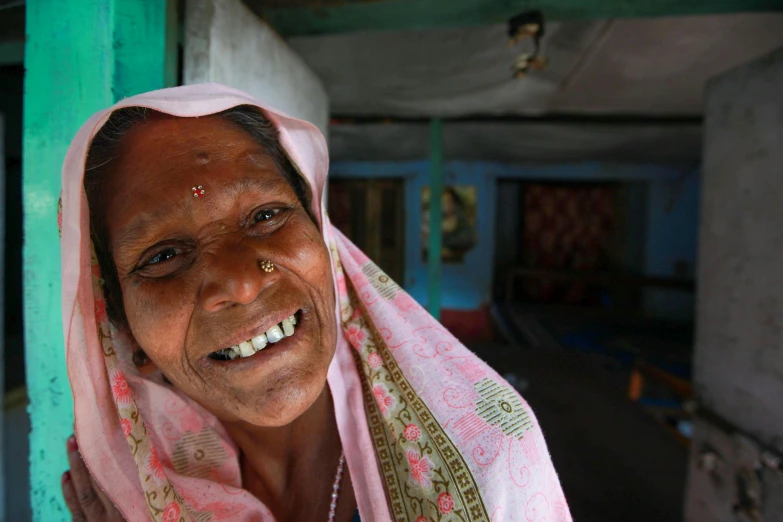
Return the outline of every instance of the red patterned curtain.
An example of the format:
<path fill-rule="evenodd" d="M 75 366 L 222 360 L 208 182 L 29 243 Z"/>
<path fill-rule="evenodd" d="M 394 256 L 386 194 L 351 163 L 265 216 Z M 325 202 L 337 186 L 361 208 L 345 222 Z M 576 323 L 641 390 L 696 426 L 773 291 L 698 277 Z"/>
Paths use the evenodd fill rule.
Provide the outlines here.
<path fill-rule="evenodd" d="M 528 267 L 535 268 L 568 271 L 597 271 L 607 268 L 609 244 L 612 236 L 615 217 L 615 188 L 611 186 L 576 186 L 541 184 L 531 184 L 526 188 L 524 198 L 524 258 Z M 535 301 L 556 304 L 597 304 L 600 298 L 596 291 L 588 288 L 584 283 L 542 279 L 527 281 L 528 296 Z"/>

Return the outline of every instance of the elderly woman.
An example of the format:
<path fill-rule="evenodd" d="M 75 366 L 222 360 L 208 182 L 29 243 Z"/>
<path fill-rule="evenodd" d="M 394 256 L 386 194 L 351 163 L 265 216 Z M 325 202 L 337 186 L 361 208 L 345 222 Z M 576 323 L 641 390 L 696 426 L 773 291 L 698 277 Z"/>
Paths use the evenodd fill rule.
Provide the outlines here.
<path fill-rule="evenodd" d="M 539 427 L 527 404 L 490 368 L 466 349 L 330 224 L 322 200 L 329 162 L 324 139 L 314 126 L 271 110 L 242 92 L 216 85 L 196 85 L 147 93 L 123 101 L 89 119 L 74 140 L 64 164 L 62 209 L 63 307 L 69 375 L 74 394 L 75 434 L 67 443 L 71 469 L 63 475 L 63 493 L 74 520 L 185 521 L 387 521 L 570 521 L 569 512 Z"/>

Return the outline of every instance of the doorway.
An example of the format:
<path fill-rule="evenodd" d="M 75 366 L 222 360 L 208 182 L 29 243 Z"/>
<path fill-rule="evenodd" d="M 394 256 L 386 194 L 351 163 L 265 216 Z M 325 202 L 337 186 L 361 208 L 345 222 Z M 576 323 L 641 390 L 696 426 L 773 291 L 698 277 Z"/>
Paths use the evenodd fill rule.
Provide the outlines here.
<path fill-rule="evenodd" d="M 364 252 L 385 272 L 395 281 L 402 284 L 404 272 L 405 241 L 404 236 L 404 184 L 402 178 L 385 178 L 383 179 L 331 179 L 329 183 L 328 196 L 328 207 L 331 222 Z"/>
<path fill-rule="evenodd" d="M 623 192 L 620 184 L 598 182 L 588 183 L 499 180 L 496 253 L 495 251 L 496 298 L 502 296 L 506 301 L 521 300 L 537 304 L 601 306 L 607 297 L 605 290 L 586 280 L 585 274 L 614 272 L 619 268 L 625 247 L 623 224 L 626 220 L 623 214 Z"/>

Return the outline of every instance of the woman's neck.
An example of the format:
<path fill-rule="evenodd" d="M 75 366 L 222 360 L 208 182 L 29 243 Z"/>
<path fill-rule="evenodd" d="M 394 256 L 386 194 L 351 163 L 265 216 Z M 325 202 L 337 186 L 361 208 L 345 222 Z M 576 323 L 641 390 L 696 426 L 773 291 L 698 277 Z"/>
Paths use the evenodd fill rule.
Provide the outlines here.
<path fill-rule="evenodd" d="M 331 395 L 327 385 L 311 407 L 290 424 L 275 428 L 263 428 L 241 423 L 223 423 L 240 449 L 243 487 L 260 499 L 272 512 L 277 520 L 326 520 L 333 482 L 342 447 L 340 442 Z M 350 498 L 351 508 L 355 505 L 352 491 L 342 491 L 340 505 Z M 343 479 L 343 489 L 350 483 Z M 338 514 L 344 511 L 338 506 Z"/>

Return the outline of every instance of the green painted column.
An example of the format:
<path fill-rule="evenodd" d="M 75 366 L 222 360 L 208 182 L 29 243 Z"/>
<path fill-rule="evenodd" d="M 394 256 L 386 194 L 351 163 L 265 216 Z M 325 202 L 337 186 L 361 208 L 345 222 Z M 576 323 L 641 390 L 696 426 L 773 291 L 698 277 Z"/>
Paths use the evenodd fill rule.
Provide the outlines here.
<path fill-rule="evenodd" d="M 440 319 L 442 275 L 442 261 L 441 257 L 442 245 L 442 202 L 441 198 L 443 191 L 443 128 L 442 121 L 438 119 L 432 119 L 430 126 L 430 187 L 429 220 L 428 269 L 428 309 L 431 315 L 437 319 Z"/>
<path fill-rule="evenodd" d="M 179 64 L 179 47 L 182 38 L 180 32 L 183 28 L 178 17 L 179 7 L 179 0 L 167 0 L 166 23 L 165 78 L 165 87 L 172 87 L 177 86 L 178 82 Z"/>
<path fill-rule="evenodd" d="M 120 97 L 162 87 L 164 83 L 164 60 L 166 0 L 26 0 L 26 25 L 23 160 L 23 183 L 24 234 L 23 263 L 26 373 L 31 425 L 30 444 L 31 501 L 34 520 L 44 522 L 71 520 L 61 496 L 60 476 L 67 467 L 65 440 L 73 431 L 72 398 L 66 371 L 61 311 L 60 246 L 57 225 L 58 200 L 61 187 L 61 168 L 69 143 L 83 122 L 97 110 L 107 107 Z"/>

